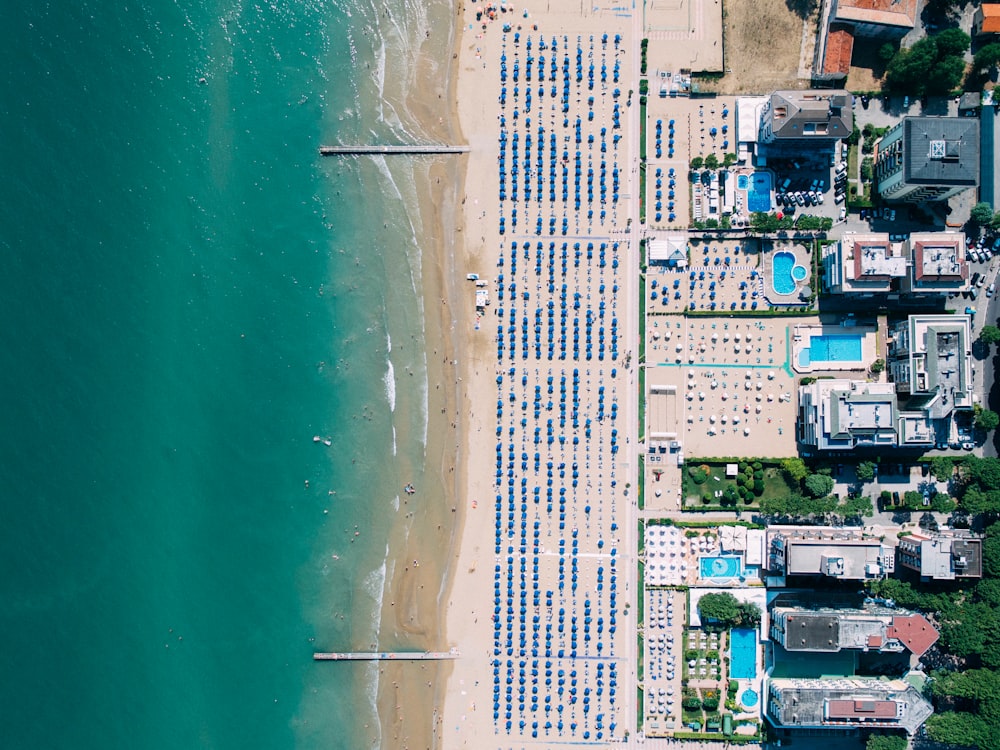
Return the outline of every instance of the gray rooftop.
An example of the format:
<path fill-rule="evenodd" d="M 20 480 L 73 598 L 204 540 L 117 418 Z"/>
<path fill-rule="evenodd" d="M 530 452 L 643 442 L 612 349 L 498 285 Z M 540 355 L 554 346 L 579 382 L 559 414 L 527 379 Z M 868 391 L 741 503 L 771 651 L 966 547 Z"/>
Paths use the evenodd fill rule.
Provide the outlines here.
<path fill-rule="evenodd" d="M 820 91 L 814 90 L 787 90 L 772 92 L 770 99 L 770 116 L 774 136 L 779 139 L 818 138 L 840 139 L 850 135 L 853 128 L 853 114 L 851 106 L 851 94 L 843 90 Z"/>
<path fill-rule="evenodd" d="M 851 677 L 835 679 L 770 679 L 767 686 L 767 715 L 777 726 L 831 728 L 863 727 L 899 728 L 912 735 L 933 714 L 933 708 L 917 689 L 902 679 L 886 680 L 871 678 Z"/>
<path fill-rule="evenodd" d="M 979 123 L 976 118 L 942 117 L 906 117 L 903 122 L 903 131 L 905 167 L 904 178 L 910 184 L 977 186 L 979 179 L 980 144 Z"/>

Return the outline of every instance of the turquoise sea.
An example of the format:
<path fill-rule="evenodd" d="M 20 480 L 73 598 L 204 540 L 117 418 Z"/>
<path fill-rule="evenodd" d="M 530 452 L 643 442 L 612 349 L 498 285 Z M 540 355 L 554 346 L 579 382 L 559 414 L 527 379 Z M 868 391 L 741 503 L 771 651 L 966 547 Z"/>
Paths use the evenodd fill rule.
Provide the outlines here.
<path fill-rule="evenodd" d="M 80 3 L 13 3 L 0 8 L 0 165 L 6 186 L 0 206 L 3 429 L 0 433 L 0 664 L 4 748 L 350 748 L 378 745 L 370 668 L 312 663 L 312 650 L 366 648 L 376 641 L 386 546 L 403 482 L 423 482 L 427 379 L 421 314 L 419 253 L 412 224 L 414 185 L 373 160 L 324 161 L 316 155 L 319 144 L 404 136 L 405 126 L 380 101 L 383 65 L 410 55 L 409 40 L 423 35 L 426 12 L 396 3 L 321 2 L 254 4 L 222 0 L 149 0 L 113 5 L 86 0 Z"/>

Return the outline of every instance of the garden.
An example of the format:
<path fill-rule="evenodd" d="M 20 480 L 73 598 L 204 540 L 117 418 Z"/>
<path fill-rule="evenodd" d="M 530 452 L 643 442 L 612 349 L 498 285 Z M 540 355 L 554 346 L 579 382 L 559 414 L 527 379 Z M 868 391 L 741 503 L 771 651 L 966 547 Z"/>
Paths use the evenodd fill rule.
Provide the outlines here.
<path fill-rule="evenodd" d="M 779 462 L 756 459 L 741 459 L 728 462 L 696 460 L 689 462 L 683 478 L 684 511 L 710 510 L 757 509 L 762 499 L 774 498 L 787 495 L 792 491 Z M 736 465 L 736 475 L 727 475 L 727 468 Z"/>

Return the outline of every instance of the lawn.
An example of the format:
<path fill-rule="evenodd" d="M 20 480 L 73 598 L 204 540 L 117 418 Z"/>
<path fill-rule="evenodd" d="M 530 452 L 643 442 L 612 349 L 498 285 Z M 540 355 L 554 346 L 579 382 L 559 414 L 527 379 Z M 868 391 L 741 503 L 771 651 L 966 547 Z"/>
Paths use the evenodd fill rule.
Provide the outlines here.
<path fill-rule="evenodd" d="M 755 461 L 751 459 L 743 459 L 738 462 L 739 474 L 752 478 L 746 491 L 740 497 L 740 484 L 735 480 L 726 477 L 726 463 L 693 459 L 688 462 L 683 477 L 684 509 L 700 509 L 705 507 L 724 506 L 734 508 L 758 508 L 761 499 L 785 496 L 796 489 L 790 487 L 780 466 L 776 463 Z M 705 481 L 699 483 L 697 479 L 701 474 L 698 469 L 706 466 L 708 470 Z M 763 489 L 759 494 L 753 491 L 753 481 L 759 481 Z"/>

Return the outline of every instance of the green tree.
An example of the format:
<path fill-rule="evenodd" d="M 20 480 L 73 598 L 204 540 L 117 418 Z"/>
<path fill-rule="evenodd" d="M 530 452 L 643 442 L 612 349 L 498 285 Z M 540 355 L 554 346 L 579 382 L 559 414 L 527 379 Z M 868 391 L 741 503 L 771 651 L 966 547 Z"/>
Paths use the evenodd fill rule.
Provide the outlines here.
<path fill-rule="evenodd" d="M 701 169 L 705 162 L 704 158 L 700 156 L 696 156 L 691 159 L 690 166 L 692 170 L 697 170 Z"/>
<path fill-rule="evenodd" d="M 903 493 L 903 503 L 906 508 L 910 510 L 919 510 L 923 505 L 923 495 L 917 491 L 908 491 Z"/>
<path fill-rule="evenodd" d="M 965 59 L 960 56 L 948 56 L 935 62 L 927 74 L 925 90 L 927 94 L 946 94 L 960 86 L 966 67 Z"/>
<path fill-rule="evenodd" d="M 991 67 L 1000 63 L 1000 43 L 993 42 L 982 47 L 974 55 L 973 69 L 977 71 L 983 71 Z"/>
<path fill-rule="evenodd" d="M 936 456 L 930 460 L 929 465 L 930 473 L 939 481 L 949 481 L 953 475 L 954 469 L 954 462 L 950 457 L 944 456 Z"/>
<path fill-rule="evenodd" d="M 870 461 L 862 461 L 856 468 L 856 475 L 859 481 L 864 482 L 869 482 L 874 479 L 876 467 L 874 463 Z"/>
<path fill-rule="evenodd" d="M 871 372 L 875 374 L 881 373 L 885 368 L 885 361 L 880 358 L 875 360 L 872 364 L 870 368 Z"/>
<path fill-rule="evenodd" d="M 990 741 L 991 733 L 990 728 L 986 720 L 979 715 L 966 712 L 956 712 L 949 711 L 932 715 L 925 724 L 928 735 L 935 741 L 951 745 L 963 745 L 971 747 L 982 748 L 993 746 Z"/>
<path fill-rule="evenodd" d="M 714 153 L 710 153 L 706 158 L 705 156 L 704 165 L 706 169 L 713 170 L 718 169 L 720 165 L 718 158 Z"/>
<path fill-rule="evenodd" d="M 760 624 L 761 612 L 758 606 L 751 602 L 740 602 L 738 605 L 739 620 L 735 625 L 755 627 Z"/>
<path fill-rule="evenodd" d="M 996 490 L 991 490 L 987 491 L 983 490 L 977 485 L 972 485 L 966 488 L 960 500 L 960 504 L 967 512 L 975 514 L 982 513 L 994 513 L 1000 511 L 1000 491 Z"/>
<path fill-rule="evenodd" d="M 986 202 L 977 202 L 972 208 L 970 212 L 970 221 L 971 221 L 981 226 L 989 223 L 993 217 L 993 210 L 991 205 Z"/>
<path fill-rule="evenodd" d="M 996 429 L 1000 422 L 1000 415 L 993 411 L 985 409 L 981 409 L 976 413 L 975 420 L 976 427 L 987 431 Z"/>
<path fill-rule="evenodd" d="M 937 60 L 938 52 L 936 42 L 930 37 L 918 40 L 910 49 L 900 49 L 888 64 L 885 77 L 885 81 L 890 89 L 901 92 L 906 92 L 917 95 L 922 95 L 926 89 L 926 80 L 929 72 Z"/>
<path fill-rule="evenodd" d="M 908 743 L 905 737 L 894 735 L 880 735 L 872 734 L 868 739 L 866 743 L 865 750 L 906 750 Z"/>
<path fill-rule="evenodd" d="M 954 511 L 956 507 L 955 501 L 946 493 L 937 493 L 932 497 L 931 504 L 932 511 L 940 513 L 950 513 Z"/>
<path fill-rule="evenodd" d="M 993 325 L 984 325 L 980 332 L 979 338 L 984 344 L 991 345 L 1000 342 L 1000 327 Z"/>
<path fill-rule="evenodd" d="M 971 44 L 971 37 L 959 28 L 950 28 L 940 32 L 933 37 L 936 43 L 939 56 L 943 57 L 950 56 L 962 57 L 969 49 Z"/>
<path fill-rule="evenodd" d="M 738 159 L 737 154 L 729 152 L 724 155 L 723 161 L 723 165 L 728 168 L 732 166 L 737 163 Z"/>
<path fill-rule="evenodd" d="M 699 599 L 697 607 L 702 622 L 710 622 L 728 626 L 739 621 L 739 603 L 733 595 L 724 592 L 706 594 Z"/>
<path fill-rule="evenodd" d="M 803 486 L 807 493 L 816 498 L 820 498 L 828 496 L 832 491 L 834 485 L 834 481 L 831 477 L 820 474 L 810 474 L 804 481 Z"/>
<path fill-rule="evenodd" d="M 984 574 L 990 577 L 995 577 L 1000 578 L 1000 524 L 994 524 L 987 529 L 982 548 Z"/>
<path fill-rule="evenodd" d="M 890 62 L 895 55 L 897 50 L 896 46 L 890 42 L 886 42 L 881 45 L 878 51 L 878 58 L 884 63 Z"/>
<path fill-rule="evenodd" d="M 844 501 L 836 508 L 836 512 L 846 518 L 871 517 L 874 515 L 874 507 L 871 498 L 867 497 L 859 497 L 857 498 L 849 498 Z"/>
<path fill-rule="evenodd" d="M 968 456 L 963 463 L 963 473 L 973 482 L 985 491 L 1000 489 L 1000 460 L 991 457 L 981 458 L 974 456 Z"/>

